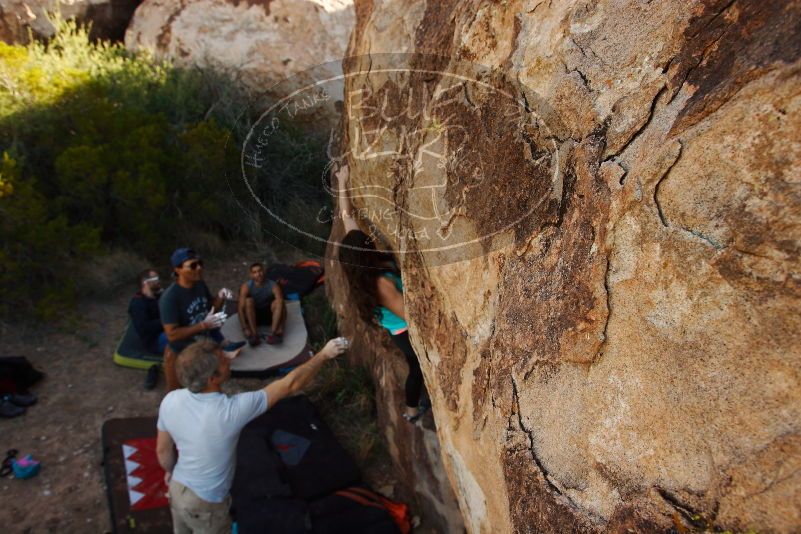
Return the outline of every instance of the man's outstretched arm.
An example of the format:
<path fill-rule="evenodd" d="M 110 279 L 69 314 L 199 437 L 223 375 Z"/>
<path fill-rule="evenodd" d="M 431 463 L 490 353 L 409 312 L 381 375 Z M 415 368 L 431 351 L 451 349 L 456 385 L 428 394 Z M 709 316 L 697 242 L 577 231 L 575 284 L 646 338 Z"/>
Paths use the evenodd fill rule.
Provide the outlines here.
<path fill-rule="evenodd" d="M 297 394 L 307 386 L 322 367 L 325 362 L 343 353 L 349 346 L 348 340 L 343 337 L 331 339 L 322 350 L 312 357 L 309 361 L 298 367 L 284 377 L 269 384 L 264 388 L 270 406 L 272 406 L 283 398 Z"/>

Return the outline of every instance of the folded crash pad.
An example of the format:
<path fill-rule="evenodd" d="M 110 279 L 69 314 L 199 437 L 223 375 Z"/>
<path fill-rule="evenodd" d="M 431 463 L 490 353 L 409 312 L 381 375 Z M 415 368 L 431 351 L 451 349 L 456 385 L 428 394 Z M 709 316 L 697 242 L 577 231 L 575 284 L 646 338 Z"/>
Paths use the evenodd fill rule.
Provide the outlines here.
<path fill-rule="evenodd" d="M 163 359 L 163 355 L 150 353 L 142 342 L 131 322 L 129 321 L 124 334 L 113 356 L 113 361 L 120 366 L 129 367 L 139 369 L 149 369 L 152 365 L 162 363 Z"/>
<path fill-rule="evenodd" d="M 172 533 L 172 522 L 166 493 L 167 489 L 163 481 L 164 472 L 159 465 L 156 455 L 156 417 L 136 417 L 107 420 L 103 425 L 101 435 L 103 450 L 103 459 L 108 498 L 112 521 L 112 528 L 115 533 Z"/>
<path fill-rule="evenodd" d="M 282 343 L 271 345 L 263 343 L 255 347 L 244 346 L 239 356 L 231 364 L 232 377 L 264 377 L 281 368 L 296 366 L 308 360 L 314 354 L 308 343 L 308 334 L 299 301 L 286 301 L 287 315 Z M 230 315 L 221 329 L 223 336 L 230 341 L 245 341 L 235 305 L 226 304 L 226 310 Z M 269 326 L 259 327 L 259 334 L 266 334 L 270 332 Z"/>

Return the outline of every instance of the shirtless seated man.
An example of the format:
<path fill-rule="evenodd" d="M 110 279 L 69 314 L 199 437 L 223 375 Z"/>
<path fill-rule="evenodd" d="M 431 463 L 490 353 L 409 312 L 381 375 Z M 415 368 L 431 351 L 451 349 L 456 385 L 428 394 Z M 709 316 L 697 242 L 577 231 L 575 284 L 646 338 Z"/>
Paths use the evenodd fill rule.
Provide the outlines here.
<path fill-rule="evenodd" d="M 282 341 L 286 316 L 286 307 L 283 294 L 280 285 L 266 278 L 264 268 L 261 263 L 255 262 L 250 267 L 250 280 L 242 284 L 239 293 L 238 311 L 243 333 L 251 346 L 257 346 L 260 342 L 257 330 L 259 325 L 271 325 L 272 333 L 265 337 L 268 344 L 276 344 Z"/>

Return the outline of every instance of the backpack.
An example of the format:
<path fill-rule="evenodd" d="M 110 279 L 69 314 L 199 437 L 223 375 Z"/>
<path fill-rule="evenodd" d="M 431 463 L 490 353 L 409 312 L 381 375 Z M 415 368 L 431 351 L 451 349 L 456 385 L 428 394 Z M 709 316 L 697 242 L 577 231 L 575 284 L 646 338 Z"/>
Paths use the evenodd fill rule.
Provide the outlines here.
<path fill-rule="evenodd" d="M 24 357 L 16 356 L 14 357 L 0 357 L 0 394 L 20 393 L 26 391 L 35 383 L 43 378 L 44 374 L 33 367 L 32 364 Z"/>
<path fill-rule="evenodd" d="M 364 488 L 358 487 L 351 487 L 338 491 L 335 494 L 355 501 L 365 506 L 369 506 L 386 510 L 402 534 L 408 534 L 411 530 L 411 520 L 408 505 L 393 501 L 383 496 Z"/>
<path fill-rule="evenodd" d="M 285 295 L 297 294 L 300 298 L 308 294 L 324 282 L 324 271 L 320 263 L 312 260 L 308 260 L 297 263 L 293 266 L 281 264 L 274 264 L 267 267 L 266 272 L 267 278 L 279 284 Z"/>

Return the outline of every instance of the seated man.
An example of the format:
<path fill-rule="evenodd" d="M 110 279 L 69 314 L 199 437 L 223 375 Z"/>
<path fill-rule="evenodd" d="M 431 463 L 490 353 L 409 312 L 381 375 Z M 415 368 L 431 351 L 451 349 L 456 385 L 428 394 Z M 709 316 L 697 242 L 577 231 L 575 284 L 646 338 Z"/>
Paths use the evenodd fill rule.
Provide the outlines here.
<path fill-rule="evenodd" d="M 240 287 L 238 311 L 240 323 L 244 334 L 251 346 L 256 346 L 260 342 L 257 330 L 258 325 L 271 325 L 272 333 L 266 337 L 267 344 L 276 344 L 281 342 L 287 314 L 283 293 L 279 284 L 266 278 L 264 268 L 261 263 L 255 262 L 250 267 L 250 279 Z"/>
<path fill-rule="evenodd" d="M 152 269 L 148 269 L 141 272 L 138 277 L 139 289 L 129 303 L 128 311 L 132 326 L 141 341 L 141 345 L 152 354 L 162 354 L 167 344 L 167 338 L 164 332 L 160 317 L 158 300 L 162 292 L 158 273 Z M 158 365 L 154 364 L 149 369 L 145 381 L 145 389 L 153 389 L 156 385 L 158 374 Z"/>
<path fill-rule="evenodd" d="M 163 399 L 159 410 L 156 453 L 160 464 L 165 471 L 165 481 L 168 486 L 174 532 L 231 533 L 231 521 L 229 511 L 231 500 L 229 493 L 234 478 L 237 444 L 241 430 L 251 421 L 285 397 L 299 393 L 317 373 L 326 361 L 347 350 L 348 342 L 346 338 L 336 338 L 329 341 L 319 353 L 281 379 L 272 382 L 262 389 L 228 396 L 221 393 L 221 386 L 230 376 L 230 360 L 224 356 L 219 345 L 207 340 L 193 343 L 178 356 L 176 365 L 181 384 L 187 388 L 170 392 Z"/>

